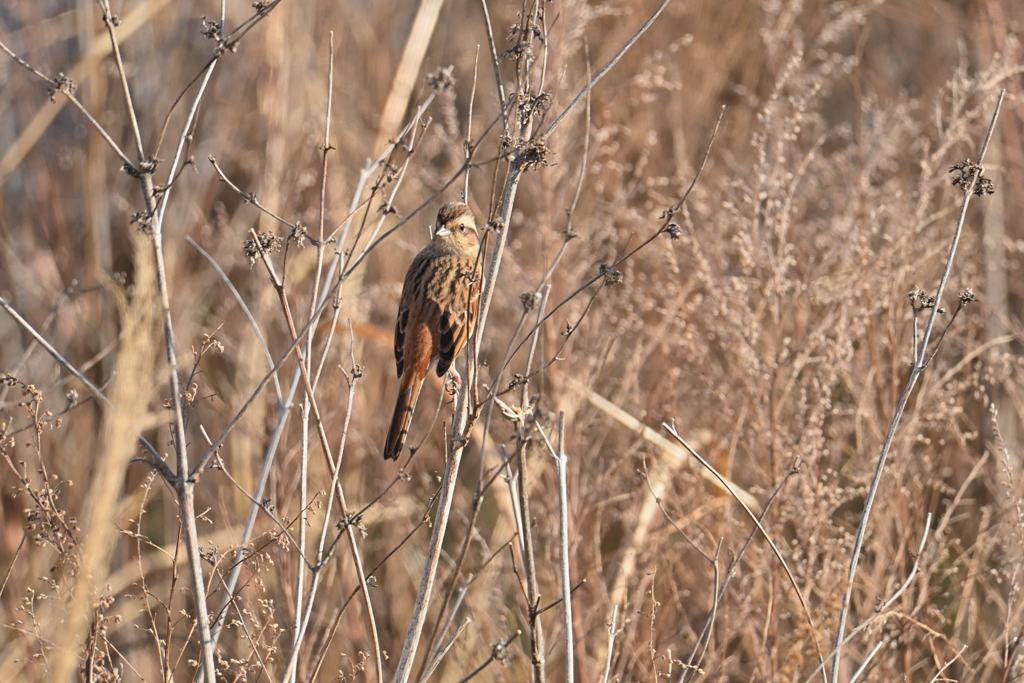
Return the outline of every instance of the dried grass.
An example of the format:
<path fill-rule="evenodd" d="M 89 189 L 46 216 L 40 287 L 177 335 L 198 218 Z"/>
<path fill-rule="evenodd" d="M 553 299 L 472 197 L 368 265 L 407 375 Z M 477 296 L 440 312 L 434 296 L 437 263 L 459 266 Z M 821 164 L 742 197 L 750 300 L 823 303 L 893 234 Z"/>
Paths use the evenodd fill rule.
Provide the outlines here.
<path fill-rule="evenodd" d="M 530 680 L 535 653 L 552 681 L 563 671 L 558 477 L 538 428 L 554 442 L 559 412 L 566 413 L 569 575 L 580 586 L 571 596 L 576 676 L 581 681 L 633 680 L 799 681 L 820 679 L 818 652 L 832 649 L 855 534 L 883 438 L 912 367 L 915 327 L 907 292 L 935 293 L 962 197 L 947 169 L 978 151 L 1000 87 L 1009 90 L 985 170 L 997 192 L 972 203 L 939 326 L 951 317 L 955 293 L 971 287 L 981 302 L 962 311 L 918 383 L 891 448 L 854 585 L 840 679 L 868 681 L 1010 681 L 1022 675 L 1022 372 L 1023 156 L 1019 129 L 1024 9 L 1010 0 L 963 4 L 850 2 L 674 3 L 551 136 L 541 141 L 514 129 L 518 121 L 540 133 L 650 15 L 658 3 L 626 0 L 594 5 L 566 0 L 546 7 L 546 36 L 523 37 L 519 5 L 488 5 L 506 94 L 529 83 L 504 131 L 480 3 L 443 4 L 421 70 L 403 120 L 417 123 L 356 193 L 363 162 L 386 151 L 373 146 L 415 12 L 407 3 L 280 3 L 218 62 L 193 130 L 161 226 L 182 391 L 179 400 L 193 468 L 294 342 L 260 252 L 268 248 L 299 334 L 316 298 L 338 281 L 322 278 L 336 243 L 317 248 L 324 190 L 323 228 L 347 250 L 345 280 L 312 329 L 310 383 L 351 516 L 343 522 L 302 380 L 293 405 L 280 407 L 296 366 L 294 350 L 196 476 L 194 511 L 206 605 L 216 614 L 237 557 L 242 563 L 215 655 L 224 680 L 285 680 L 292 659 L 297 680 L 376 680 L 374 645 L 346 531 L 360 550 L 387 676 L 397 667 L 424 561 L 453 410 L 447 400 L 431 423 L 441 382 L 427 387 L 411 440 L 424 442 L 401 473 L 380 458 L 395 386 L 390 338 L 402 276 L 440 202 L 458 196 L 470 99 L 474 96 L 469 202 L 483 222 L 496 220 L 510 153 L 532 155 L 517 196 L 480 357 L 479 417 L 469 434 L 414 679 L 431 650 L 444 653 L 429 680 Z M 62 93 L 4 56 L 0 68 L 0 294 L 121 410 L 106 408 L 5 313 L 0 313 L 0 576 L 0 680 L 46 680 L 62 671 L 91 680 L 191 680 L 202 657 L 181 492 L 124 439 L 142 433 L 175 471 L 172 400 L 147 230 L 153 225 L 134 177 Z M 149 1 L 124 7 L 123 59 L 146 152 L 159 159 L 153 183 L 164 183 L 196 86 L 174 110 L 157 151 L 168 108 L 214 52 L 200 17 L 219 22 L 220 7 Z M 0 41 L 46 75 L 72 74 L 78 99 L 133 160 L 133 134 L 109 40 L 96 5 L 14 2 L 0 17 Z M 729 496 L 659 442 L 623 425 L 672 422 L 718 471 L 759 500 L 763 525 L 791 568 L 811 613 L 808 620 L 776 556 Z M 667 216 L 694 178 L 722 105 L 728 106 L 705 170 L 681 209 Z M 530 574 L 537 582 L 544 651 L 531 653 Z M 335 44 L 330 144 L 323 150 L 331 30 Z M 521 461 L 529 466 L 529 517 L 522 520 L 514 476 Z M 263 493 L 256 488 L 279 414 L 286 416 Z M 550 284 L 532 365 L 525 361 L 545 284 Z M 226 27 L 239 26 L 254 10 L 246 3 L 226 6 Z M 534 566 L 524 561 L 519 539 L 526 525 L 532 534 Z M 488 417 L 492 383 L 507 408 Z M 891 606 L 876 610 L 904 584 L 916 562 L 918 572 Z M 255 498 L 258 509 L 251 538 L 241 538 Z M 299 639 L 297 610 L 309 607 L 308 627 Z M 268 239 L 243 251 L 251 228 Z M 253 200 L 292 223 L 291 229 L 256 208 Z M 317 541 L 326 527 L 327 549 L 317 564 Z M 656 238 L 624 262 L 611 265 L 656 233 Z M 209 253 L 223 276 L 185 238 Z"/>

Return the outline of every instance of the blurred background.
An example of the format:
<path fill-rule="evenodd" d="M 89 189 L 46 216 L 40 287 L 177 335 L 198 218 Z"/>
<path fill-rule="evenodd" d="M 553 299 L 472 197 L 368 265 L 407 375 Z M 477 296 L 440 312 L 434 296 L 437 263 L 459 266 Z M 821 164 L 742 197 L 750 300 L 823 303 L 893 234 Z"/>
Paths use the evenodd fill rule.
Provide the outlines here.
<path fill-rule="evenodd" d="M 849 627 L 866 626 L 844 649 L 843 680 L 881 643 L 859 680 L 1014 680 L 1024 673 L 1018 646 L 1024 629 L 1022 475 L 1024 235 L 1020 33 L 1024 6 L 1014 0 L 754 1 L 675 2 L 547 141 L 550 162 L 523 177 L 481 356 L 483 385 L 490 386 L 510 344 L 524 338 L 522 293 L 536 290 L 560 248 L 578 185 L 572 240 L 550 278 L 549 310 L 653 233 L 693 180 L 724 104 L 724 116 L 705 168 L 673 228 L 620 265 L 622 284 L 594 284 L 557 310 L 543 326 L 528 392 L 545 433 L 566 413 L 573 583 L 578 680 L 804 681 L 832 647 L 853 539 L 881 445 L 911 368 L 914 327 L 908 291 L 935 293 L 963 197 L 946 170 L 979 151 L 1001 87 L 1008 91 L 984 166 L 997 192 L 972 202 L 938 321 L 937 338 L 968 287 L 979 301 L 960 311 L 918 385 L 894 440 L 855 585 Z M 374 248 L 343 284 L 336 331 L 323 319 L 313 345 L 326 359 L 317 400 L 335 444 L 351 410 L 341 481 L 353 511 L 375 500 L 399 474 L 380 454 L 397 388 L 391 339 L 402 279 L 441 203 L 459 198 L 467 127 L 479 138 L 500 114 L 483 5 L 475 1 L 280 2 L 216 65 L 186 149 L 195 161 L 175 178 L 163 235 L 181 373 L 195 382 L 187 432 L 196 453 L 227 425 L 269 370 L 260 342 L 224 277 L 237 289 L 276 360 L 292 341 L 268 273 L 242 253 L 249 228 L 288 236 L 289 230 L 218 179 L 210 155 L 235 186 L 314 236 L 319 217 L 331 39 L 334 69 L 325 208 L 327 231 L 342 223 L 381 173 L 359 187 L 360 173 L 429 99 L 415 149 L 391 158 L 406 171 L 382 230 L 409 220 Z M 106 386 L 125 342 L 124 305 L 137 294 L 140 190 L 103 138 L 62 95 L 4 54 L 0 60 L 0 294 L 95 384 Z M 62 608 L 76 579 L 81 531 L 104 445 L 103 410 L 8 314 L 0 315 L 0 428 L 6 436 L 0 469 L 0 679 L 47 680 Z M 89 675 L 110 680 L 192 680 L 198 658 L 175 495 L 135 461 L 119 476 L 117 536 L 79 657 Z M 454 620 L 471 619 L 431 679 L 458 682 L 509 643 L 478 679 L 520 681 L 531 676 L 520 551 L 507 487 L 499 477 L 470 527 L 478 476 L 515 448 L 513 426 L 496 414 L 486 443 L 479 424 L 467 451 L 436 590 L 467 587 Z M 196 86 L 172 107 L 216 47 L 202 29 L 221 14 L 218 2 L 114 2 L 124 64 L 147 154 L 159 160 L 155 181 L 164 183 Z M 72 77 L 81 103 L 133 159 L 132 132 L 100 8 L 88 0 L 14 0 L 0 6 L 0 42 L 44 74 Z M 279 680 L 292 649 L 297 554 L 273 521 L 261 514 L 220 651 L 227 680 Z M 211 610 L 217 610 L 277 417 L 278 397 L 270 383 L 230 434 L 221 451 L 225 468 L 204 473 L 195 490 Z M 548 3 L 546 36 L 535 44 L 551 102 L 549 123 L 658 7 L 652 0 Z M 359 519 L 367 571 L 387 556 L 422 520 L 444 467 L 442 384 L 430 378 L 409 441 L 423 444 L 398 481 Z M 297 665 L 300 680 L 374 680 L 365 610 L 358 599 L 341 609 L 357 582 L 345 549 L 328 566 Z M 388 671 L 397 664 L 430 532 L 424 524 L 375 572 L 371 594 Z M 671 420 L 706 458 L 768 511 L 763 522 L 792 569 L 809 615 L 764 539 L 754 536 L 715 608 L 715 593 L 752 532 L 750 520 L 679 451 L 641 433 Z M 559 597 L 556 471 L 537 437 L 526 446 L 542 606 Z M 298 517 L 302 430 L 293 406 L 262 497 L 284 521 Z M 499 124 L 479 139 L 467 197 L 481 223 L 493 216 L 504 173 Z M 139 429 L 170 454 L 162 329 L 152 325 L 152 361 L 137 371 L 148 420 Z M 286 268 L 291 306 L 306 320 L 317 250 L 290 246 Z M 526 5 L 488 4 L 497 53 L 502 55 Z M 561 611 L 543 613 L 549 677 L 562 671 Z M 315 452 L 309 459 L 309 494 L 329 487 L 330 473 Z M 228 31 L 252 15 L 250 3 L 226 3 Z M 435 92 L 424 77 L 450 65 L 455 86 Z M 918 561 L 918 574 L 894 604 L 878 611 Z M 509 57 L 498 67 L 507 93 L 514 88 L 515 65 Z M 527 371 L 521 349 L 499 383 Z M 223 344 L 192 366 L 206 334 Z M 353 359 L 364 371 L 348 402 Z M 370 203 L 367 233 L 379 217 L 379 196 Z M 456 572 L 455 558 L 468 537 L 469 553 Z"/>

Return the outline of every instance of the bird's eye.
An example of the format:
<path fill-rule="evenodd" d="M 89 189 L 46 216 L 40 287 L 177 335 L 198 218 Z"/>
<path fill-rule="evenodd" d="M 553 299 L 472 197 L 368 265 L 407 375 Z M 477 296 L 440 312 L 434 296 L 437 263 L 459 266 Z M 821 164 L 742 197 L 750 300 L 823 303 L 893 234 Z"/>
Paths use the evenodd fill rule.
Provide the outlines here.
<path fill-rule="evenodd" d="M 460 224 L 459 227 L 459 232 L 465 232 L 465 226 L 464 224 Z"/>

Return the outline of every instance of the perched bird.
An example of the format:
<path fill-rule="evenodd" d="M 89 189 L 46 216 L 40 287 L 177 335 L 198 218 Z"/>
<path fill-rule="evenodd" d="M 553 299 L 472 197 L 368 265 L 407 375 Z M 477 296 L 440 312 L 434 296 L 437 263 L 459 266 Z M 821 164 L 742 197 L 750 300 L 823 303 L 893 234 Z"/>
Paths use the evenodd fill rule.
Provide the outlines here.
<path fill-rule="evenodd" d="M 400 389 L 383 453 L 385 459 L 397 459 L 404 446 L 421 389 L 431 365 L 436 361 L 436 373 L 440 378 L 452 367 L 455 359 L 467 342 L 474 327 L 478 310 L 480 287 L 480 269 L 478 263 L 478 232 L 472 210 L 463 202 L 449 202 L 439 209 L 433 240 L 414 257 L 406 275 L 396 322 L 394 348 Z"/>

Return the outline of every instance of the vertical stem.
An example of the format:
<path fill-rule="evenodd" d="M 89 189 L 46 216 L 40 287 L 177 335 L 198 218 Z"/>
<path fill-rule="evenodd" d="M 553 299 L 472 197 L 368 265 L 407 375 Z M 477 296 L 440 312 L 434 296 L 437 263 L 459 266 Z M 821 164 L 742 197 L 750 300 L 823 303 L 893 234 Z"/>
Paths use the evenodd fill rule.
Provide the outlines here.
<path fill-rule="evenodd" d="M 152 176 L 144 173 L 141 178 L 142 189 L 148 210 L 153 219 L 153 233 L 152 240 L 157 285 L 164 335 L 164 344 L 168 369 L 170 397 L 173 413 L 173 443 L 176 455 L 177 479 L 175 485 L 184 541 L 186 547 L 196 611 L 195 615 L 201 648 L 201 661 L 204 669 L 210 673 L 210 681 L 215 679 L 215 660 L 206 600 L 206 588 L 199 550 L 198 532 L 195 518 L 194 495 L 195 481 L 190 475 L 180 382 L 175 346 L 167 276 L 162 241 L 163 213 L 157 211 Z M 192 120 L 191 115 L 185 126 L 186 132 Z"/>
<path fill-rule="evenodd" d="M 426 565 L 422 576 L 401 657 L 394 679 L 394 683 L 407 683 L 410 674 L 427 614 L 427 604 L 431 595 L 444 536 L 449 518 L 463 447 L 449 450 L 446 468 L 434 523 L 434 528 L 428 548 Z M 459 396 L 466 397 L 466 384 Z M 466 404 L 465 398 L 460 398 L 460 403 Z"/>
<path fill-rule="evenodd" d="M 616 634 L 616 623 L 618 607 L 616 604 L 613 608 L 613 613 L 611 622 L 609 626 L 609 635 L 607 649 L 607 655 L 602 683 L 607 683 L 610 671 Z"/>
<path fill-rule="evenodd" d="M 296 565 L 295 617 L 293 651 L 285 677 L 294 681 L 298 659 L 294 656 L 300 645 L 305 623 L 303 606 L 306 598 L 304 594 L 306 567 L 302 558 L 306 556 L 308 488 L 309 421 L 312 397 L 308 393 L 303 403 L 300 475 L 300 508 L 298 551 L 298 559 Z M 332 106 L 334 63 L 333 30 L 329 35 L 328 90 L 324 140 L 322 147 L 322 166 L 319 202 L 318 240 L 316 247 L 316 263 L 309 306 L 309 318 L 315 316 L 323 267 L 324 247 L 324 222 L 325 216 L 328 154 L 330 150 L 330 130 Z M 312 374 L 313 344 L 313 333 L 315 328 L 311 328 L 305 338 L 305 350 L 306 375 Z M 309 597 L 311 601 L 319 581 L 319 562 L 313 574 Z M 316 378 L 312 383 L 312 389 L 316 389 Z M 329 513 L 324 523 L 328 523 Z"/>
<path fill-rule="evenodd" d="M 565 422 L 565 415 L 563 410 L 559 415 L 558 434 L 558 449 L 556 461 L 558 476 L 560 557 L 562 590 L 563 622 L 565 649 L 565 682 L 574 683 L 574 641 L 571 599 L 571 583 L 569 567 L 569 546 L 567 486 L 567 459 L 564 442 Z"/>
<path fill-rule="evenodd" d="M 180 478 L 177 485 L 178 503 L 187 555 L 196 611 L 195 618 L 200 637 L 202 664 L 206 671 L 215 672 L 214 647 L 212 641 L 206 599 L 206 593 L 198 541 L 198 534 L 194 509 L 194 494 L 195 482 Z M 210 674 L 210 681 L 215 680 L 215 674 Z"/>
<path fill-rule="evenodd" d="M 534 670 L 533 679 L 536 683 L 541 683 L 545 680 L 544 663 L 544 640 L 542 626 L 538 612 L 540 599 L 537 578 L 529 508 L 528 469 L 528 458 L 526 452 L 526 424 L 520 424 L 517 445 L 519 468 L 518 501 L 522 523 L 521 549 L 523 554 L 524 567 L 527 575 L 527 591 L 531 652 L 531 662 Z M 541 329 L 540 324 L 543 319 L 547 301 L 551 287 L 549 283 L 544 287 L 538 312 L 536 325 L 523 374 L 524 377 L 529 377 Z M 521 388 L 520 401 L 521 410 L 526 413 L 529 399 L 528 390 L 528 381 L 524 381 Z"/>
<path fill-rule="evenodd" d="M 471 159 L 472 153 L 472 120 L 477 84 L 479 53 L 479 45 L 477 45 L 476 54 L 474 62 L 474 70 L 473 81 L 467 119 L 467 133 L 464 145 L 465 162 L 468 166 L 465 174 L 463 194 L 463 201 L 468 203 L 470 172 L 468 165 Z"/>
<path fill-rule="evenodd" d="M 297 622 L 295 636 L 286 674 L 283 683 L 291 683 L 296 680 L 296 667 L 302 644 L 308 633 L 308 627 L 312 611 L 321 582 L 324 565 L 324 553 L 328 531 L 331 527 L 331 517 L 334 499 L 328 496 L 318 543 L 316 559 L 312 569 L 309 592 L 304 598 L 306 602 L 303 619 Z M 355 363 L 353 357 L 353 376 L 349 382 L 349 387 L 346 412 L 338 454 L 338 464 L 332 473 L 331 489 L 341 489 L 338 481 L 353 410 L 357 375 L 355 371 Z M 383 673 L 379 666 L 377 672 L 377 681 L 383 681 Z M 345 523 L 347 524 L 348 518 L 346 513 Z"/>
<path fill-rule="evenodd" d="M 245 558 L 246 546 L 252 534 L 257 516 L 261 509 L 259 503 L 255 502 L 251 505 L 239 545 L 239 549 L 235 552 L 230 575 L 224 587 L 224 595 L 211 631 L 211 636 L 215 647 L 225 621 L 229 604 L 233 598 L 235 589 Z M 255 501 L 261 501 L 264 493 L 276 452 L 284 431 L 285 419 L 291 410 L 294 397 L 300 378 L 299 369 L 295 369 L 288 392 L 279 405 L 277 418 L 265 455 L 257 485 L 253 497 Z"/>
<path fill-rule="evenodd" d="M 298 650 L 302 630 L 305 595 L 305 577 L 307 568 L 304 560 L 306 552 L 308 489 L 309 431 L 310 399 L 307 393 L 302 405 L 301 443 L 300 450 L 300 493 L 298 531 L 298 552 L 296 560 L 296 570 L 294 606 L 293 654 Z M 294 680 L 298 660 L 294 656 L 290 658 L 285 676 L 285 680 Z M 312 591 L 316 581 L 315 575 L 310 590 Z M 307 349 L 306 362 L 310 358 Z"/>
<path fill-rule="evenodd" d="M 544 683 L 544 639 L 539 615 L 537 611 L 539 607 L 539 593 L 532 536 L 528 488 L 528 458 L 525 453 L 521 453 L 519 458 L 518 483 L 519 503 L 522 519 L 524 566 L 527 578 L 528 619 L 530 630 L 531 662 L 533 669 L 533 683 Z M 521 446 L 525 451 L 525 444 Z"/>
<path fill-rule="evenodd" d="M 968 206 L 982 171 L 981 166 L 991 139 L 1005 94 L 1005 89 L 1000 92 L 987 134 L 978 156 L 978 167 L 973 173 L 968 187 L 963 187 L 964 197 L 959 217 L 945 265 L 936 294 L 934 304 L 920 343 L 912 372 L 901 397 L 890 425 L 877 462 L 875 472 L 866 498 L 854 544 L 847 576 L 847 584 L 843 599 L 835 640 L 831 672 L 831 683 L 838 683 L 841 655 L 856 573 L 874 500 L 878 490 L 882 473 L 890 450 L 894 435 L 911 393 L 919 376 L 925 369 L 929 340 L 941 302 L 941 297 L 950 274 L 959 239 L 962 233 Z"/>
<path fill-rule="evenodd" d="M 116 38 L 112 13 L 108 0 L 102 0 L 100 4 L 103 15 L 103 21 L 109 36 L 118 71 L 130 123 L 132 127 L 133 137 L 140 162 L 145 161 L 145 154 L 137 117 L 120 50 L 119 44 Z"/>

